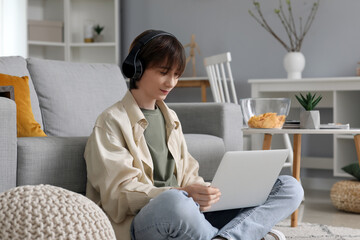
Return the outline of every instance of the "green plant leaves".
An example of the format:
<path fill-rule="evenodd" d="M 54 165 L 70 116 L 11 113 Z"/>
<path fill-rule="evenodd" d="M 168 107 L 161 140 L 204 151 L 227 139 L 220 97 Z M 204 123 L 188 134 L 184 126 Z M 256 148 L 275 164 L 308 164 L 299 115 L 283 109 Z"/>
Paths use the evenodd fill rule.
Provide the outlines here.
<path fill-rule="evenodd" d="M 100 26 L 98 23 L 95 27 L 94 25 L 94 31 L 99 35 L 100 35 L 104 28 L 104 26 Z"/>
<path fill-rule="evenodd" d="M 302 106 L 305 110 L 309 111 L 313 110 L 320 101 L 321 101 L 322 97 L 320 94 L 316 99 L 316 92 L 313 96 L 310 92 L 308 92 L 305 98 L 300 92 L 300 97 L 296 95 L 295 96 L 298 101 Z"/>

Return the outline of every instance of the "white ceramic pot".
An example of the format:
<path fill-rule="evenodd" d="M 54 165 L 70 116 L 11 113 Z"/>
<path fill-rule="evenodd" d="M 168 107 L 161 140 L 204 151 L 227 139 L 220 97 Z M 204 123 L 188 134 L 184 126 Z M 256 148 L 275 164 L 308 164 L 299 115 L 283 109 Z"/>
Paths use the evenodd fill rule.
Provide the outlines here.
<path fill-rule="evenodd" d="M 319 129 L 320 127 L 320 114 L 318 110 L 313 110 L 311 111 L 301 111 L 300 114 L 300 128 L 303 129 Z"/>
<path fill-rule="evenodd" d="M 284 67 L 287 72 L 288 76 L 288 79 L 301 79 L 302 77 L 302 71 L 304 70 L 305 64 L 305 59 L 304 55 L 300 52 L 288 52 L 285 56 L 283 61 Z"/>

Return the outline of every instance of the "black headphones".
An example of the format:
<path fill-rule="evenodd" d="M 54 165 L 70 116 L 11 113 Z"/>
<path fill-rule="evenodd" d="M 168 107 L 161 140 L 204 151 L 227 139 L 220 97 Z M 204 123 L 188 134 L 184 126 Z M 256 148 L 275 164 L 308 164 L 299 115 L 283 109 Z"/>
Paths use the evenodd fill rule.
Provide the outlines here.
<path fill-rule="evenodd" d="M 138 59 L 138 55 L 142 48 L 143 47 L 150 41 L 155 38 L 161 36 L 171 36 L 175 38 L 174 35 L 171 34 L 167 32 L 158 30 L 156 30 L 147 34 L 140 39 L 139 39 L 137 44 L 133 47 L 124 61 L 122 65 L 122 71 L 124 75 L 128 78 L 136 80 L 140 79 L 143 73 L 144 69 L 143 70 L 143 65 L 140 59 Z"/>

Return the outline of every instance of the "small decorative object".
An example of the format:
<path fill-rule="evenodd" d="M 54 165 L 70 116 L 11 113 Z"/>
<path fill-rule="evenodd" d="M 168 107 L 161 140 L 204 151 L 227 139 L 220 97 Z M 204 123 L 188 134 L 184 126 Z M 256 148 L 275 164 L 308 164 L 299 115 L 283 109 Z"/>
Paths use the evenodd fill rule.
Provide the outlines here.
<path fill-rule="evenodd" d="M 258 15 L 257 17 L 250 9 L 249 14 L 268 32 L 273 35 L 276 40 L 287 50 L 288 54 L 285 55 L 284 60 L 284 67 L 288 74 L 288 79 L 301 79 L 301 74 L 305 66 L 305 59 L 302 53 L 300 52 L 304 38 L 311 26 L 314 20 L 319 4 L 319 0 L 317 0 L 313 3 L 311 11 L 304 25 L 301 16 L 299 19 L 299 29 L 297 29 L 295 22 L 293 13 L 292 8 L 291 0 L 285 0 L 288 12 L 286 14 L 283 5 L 282 0 L 279 0 L 279 8 L 274 10 L 275 13 L 279 18 L 284 28 L 289 40 L 289 43 L 280 38 L 269 25 L 263 15 L 260 7 L 260 3 L 256 0 L 253 0 L 253 4 Z"/>
<path fill-rule="evenodd" d="M 320 114 L 318 110 L 314 110 L 314 109 L 318 103 L 319 103 L 323 96 L 319 95 L 316 99 L 316 92 L 313 96 L 310 92 L 305 97 L 300 93 L 301 99 L 299 96 L 295 95 L 296 98 L 303 107 L 306 110 L 300 112 L 300 128 L 307 129 L 319 129 L 320 127 Z"/>
<path fill-rule="evenodd" d="M 55 42 L 63 42 L 63 35 L 64 23 L 60 21 L 35 20 L 28 20 L 28 40 L 36 41 Z"/>
<path fill-rule="evenodd" d="M 195 77 L 196 75 L 195 58 L 195 49 L 197 50 L 199 55 L 200 55 L 200 50 L 197 43 L 195 41 L 195 36 L 193 33 L 191 36 L 191 42 L 185 45 L 184 44 L 184 48 L 190 47 L 189 53 L 189 57 L 187 57 L 186 61 L 186 65 L 191 59 L 192 61 L 192 76 Z"/>
<path fill-rule="evenodd" d="M 94 26 L 95 35 L 94 40 L 96 42 L 102 42 L 103 40 L 103 35 L 101 34 L 102 30 L 103 32 L 104 26 L 101 26 L 98 24 Z"/>
<path fill-rule="evenodd" d="M 287 73 L 287 78 L 290 79 L 301 79 L 302 77 L 302 71 L 304 70 L 305 64 L 305 59 L 304 55 L 300 52 L 288 52 L 285 56 L 283 62 L 284 67 Z"/>
<path fill-rule="evenodd" d="M 14 87 L 12 86 L 0 86 L 0 97 L 4 97 L 7 98 L 14 100 L 15 100 L 14 93 Z"/>
<path fill-rule="evenodd" d="M 84 42 L 89 43 L 94 42 L 94 33 L 93 31 L 94 25 L 93 21 L 89 20 L 87 20 L 84 25 Z"/>

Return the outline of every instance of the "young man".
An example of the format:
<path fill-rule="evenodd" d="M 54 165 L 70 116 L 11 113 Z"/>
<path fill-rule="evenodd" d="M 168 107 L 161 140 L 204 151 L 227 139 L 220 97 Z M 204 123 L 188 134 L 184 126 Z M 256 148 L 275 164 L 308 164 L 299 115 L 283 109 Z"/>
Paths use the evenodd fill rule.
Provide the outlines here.
<path fill-rule="evenodd" d="M 172 34 L 161 31 L 148 30 L 139 35 L 131 44 L 130 52 L 123 65 L 123 74 L 130 78 L 130 89 L 122 100 L 105 110 L 98 118 L 85 150 L 85 156 L 87 167 L 87 196 L 98 204 L 108 215 L 113 225 L 117 238 L 123 240 L 134 239 L 138 240 L 183 239 L 189 240 L 232 239 L 261 240 L 266 234 L 266 239 L 285 239 L 281 233 L 274 231 L 267 234 L 275 224 L 290 215 L 300 204 L 303 194 L 302 186 L 291 176 L 281 176 L 276 182 L 267 200 L 263 205 L 251 208 L 205 213 L 201 213 L 219 200 L 221 194 L 219 190 L 208 185 L 198 174 L 198 163 L 188 152 L 179 120 L 174 112 L 168 108 L 164 102 L 165 98 L 175 86 L 185 67 L 185 53 L 182 45 Z"/>

